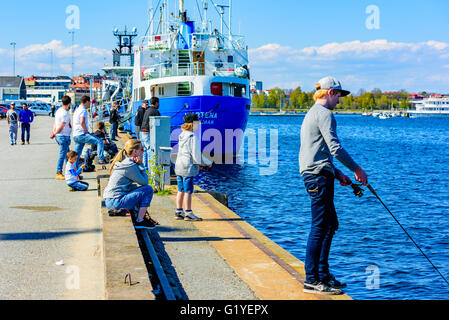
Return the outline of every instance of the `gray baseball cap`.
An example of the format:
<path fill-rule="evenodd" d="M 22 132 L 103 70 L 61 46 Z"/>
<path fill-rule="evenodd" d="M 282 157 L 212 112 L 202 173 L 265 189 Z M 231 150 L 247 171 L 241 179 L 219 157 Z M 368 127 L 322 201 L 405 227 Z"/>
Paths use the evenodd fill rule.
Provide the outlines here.
<path fill-rule="evenodd" d="M 317 90 L 323 89 L 328 90 L 326 89 L 331 89 L 340 91 L 342 97 L 346 96 L 350 94 L 350 91 L 344 90 L 342 88 L 340 81 L 334 78 L 329 76 L 319 80 L 317 87 Z"/>

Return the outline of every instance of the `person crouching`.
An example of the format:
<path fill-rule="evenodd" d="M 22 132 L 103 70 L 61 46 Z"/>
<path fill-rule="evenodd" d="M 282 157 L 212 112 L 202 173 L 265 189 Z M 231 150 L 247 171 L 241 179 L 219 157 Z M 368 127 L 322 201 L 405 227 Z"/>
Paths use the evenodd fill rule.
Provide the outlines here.
<path fill-rule="evenodd" d="M 193 212 L 191 206 L 192 200 L 192 196 L 194 189 L 194 177 L 198 175 L 200 166 L 211 167 L 212 163 L 206 158 L 202 156 L 200 144 L 194 133 L 199 128 L 200 122 L 197 114 L 190 113 L 184 117 L 184 124 L 182 127 L 182 132 L 179 136 L 179 146 L 176 163 L 175 164 L 175 172 L 177 176 L 178 187 L 177 202 L 177 209 L 174 216 L 179 220 L 183 219 L 186 221 L 202 221 L 202 219 L 196 216 Z"/>
<path fill-rule="evenodd" d="M 145 169 L 142 164 L 144 150 L 141 141 L 135 139 L 131 139 L 126 142 L 124 149 L 119 152 L 114 159 L 110 171 L 110 178 L 103 195 L 105 201 L 106 207 L 111 213 L 125 209 L 129 211 L 133 210 L 137 212 L 135 224 L 135 229 L 151 229 L 156 227 L 159 223 L 151 218 L 147 211 L 150 207 L 153 196 L 153 190 L 149 183 L 149 178 Z"/>

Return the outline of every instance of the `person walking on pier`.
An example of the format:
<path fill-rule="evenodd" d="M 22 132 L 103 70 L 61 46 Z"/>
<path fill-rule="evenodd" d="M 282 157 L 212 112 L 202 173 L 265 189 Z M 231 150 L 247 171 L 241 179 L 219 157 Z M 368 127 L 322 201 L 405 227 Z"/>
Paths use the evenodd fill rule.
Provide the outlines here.
<path fill-rule="evenodd" d="M 30 138 L 31 124 L 34 120 L 34 115 L 28 108 L 27 104 L 25 102 L 23 105 L 23 110 L 20 111 L 19 116 L 19 120 L 21 124 L 21 137 L 22 143 L 20 144 L 25 145 L 25 140 L 27 144 L 30 144 Z M 26 133 L 26 141 L 25 139 L 25 132 Z"/>
<path fill-rule="evenodd" d="M 131 139 L 126 142 L 124 149 L 120 151 L 114 159 L 111 165 L 110 179 L 107 186 L 104 191 L 103 197 L 108 210 L 117 212 L 122 209 L 139 211 L 138 212 L 135 224 L 136 229 L 150 229 L 155 227 L 158 223 L 149 217 L 145 219 L 153 197 L 153 189 L 149 184 L 149 177 L 144 167 L 142 166 L 144 149 L 141 142 L 136 139 Z M 135 183 L 141 186 L 136 189 Z"/>
<path fill-rule="evenodd" d="M 6 118 L 7 124 L 9 128 L 9 133 L 11 144 L 12 145 L 16 145 L 17 143 L 18 123 L 18 116 L 15 110 L 15 103 L 11 103 L 10 108 L 6 114 Z"/>
<path fill-rule="evenodd" d="M 71 141 L 71 134 L 72 130 L 70 114 L 69 113 L 71 102 L 71 98 L 65 95 L 62 99 L 62 107 L 58 109 L 55 115 L 55 119 L 52 133 L 50 136 L 51 139 L 55 139 L 59 146 L 60 150 L 57 166 L 56 180 L 66 180 L 63 171 L 64 163 L 67 162 L 67 153 L 69 152 Z"/>
<path fill-rule="evenodd" d="M 145 114 L 145 112 L 148 108 L 149 104 L 147 100 L 145 100 L 144 102 L 143 100 L 142 106 L 139 107 L 135 117 L 135 131 L 137 139 L 140 139 L 140 131 L 144 114 Z"/>
<path fill-rule="evenodd" d="M 192 201 L 192 196 L 194 189 L 194 177 L 198 175 L 200 166 L 212 167 L 212 164 L 210 160 L 202 156 L 200 144 L 194 133 L 194 131 L 198 130 L 200 122 L 197 114 L 189 113 L 184 118 L 184 123 L 182 127 L 182 132 L 179 137 L 179 148 L 175 165 L 175 172 L 177 176 L 178 187 L 177 202 L 177 209 L 174 216 L 179 220 L 183 219 L 187 221 L 202 221 L 202 219 L 198 217 L 193 213 L 191 205 Z"/>
<path fill-rule="evenodd" d="M 299 157 L 300 171 L 306 188 L 311 200 L 312 225 L 307 244 L 305 264 L 306 279 L 304 285 L 304 292 L 320 294 L 343 294 L 342 290 L 346 285 L 341 283 L 330 273 L 328 261 L 333 236 L 338 229 L 338 220 L 334 204 L 334 179 L 338 180 L 343 187 L 352 184 L 352 180 L 333 165 L 333 157 L 337 158 L 342 164 L 355 173 L 355 179 L 365 185 L 367 184 L 367 175 L 354 161 L 341 145 L 337 135 L 337 129 L 336 120 L 332 112 L 339 102 L 339 98 L 348 95 L 349 91 L 343 90 L 339 81 L 331 77 L 327 77 L 320 80 L 316 87 L 317 91 L 314 96 L 315 104 L 308 112 L 301 127 L 301 144 Z"/>
<path fill-rule="evenodd" d="M 143 160 L 145 168 L 149 171 L 150 151 L 150 130 L 149 121 L 151 117 L 161 116 L 159 110 L 159 98 L 153 97 L 150 101 L 151 105 L 145 112 L 142 120 L 142 124 L 140 129 L 141 131 L 141 140 L 145 149 Z"/>
<path fill-rule="evenodd" d="M 119 105 L 117 101 L 114 101 L 111 108 L 110 116 L 111 132 L 110 130 L 111 140 L 113 141 L 117 141 L 116 138 L 118 135 L 118 129 L 120 117 L 118 112 L 119 108 Z"/>
<path fill-rule="evenodd" d="M 90 106 L 90 98 L 87 96 L 83 96 L 81 99 L 81 104 L 75 111 L 73 118 L 73 139 L 75 143 L 75 151 L 78 155 L 82 154 L 85 144 L 97 145 L 99 164 L 105 164 L 104 153 L 104 145 L 103 141 L 99 138 L 89 133 L 88 128 L 88 109 Z"/>

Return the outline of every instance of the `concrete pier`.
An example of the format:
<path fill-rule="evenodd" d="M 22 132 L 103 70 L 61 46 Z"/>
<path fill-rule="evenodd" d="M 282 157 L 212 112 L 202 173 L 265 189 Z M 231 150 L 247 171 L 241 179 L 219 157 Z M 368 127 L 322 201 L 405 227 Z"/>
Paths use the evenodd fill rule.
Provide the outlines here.
<path fill-rule="evenodd" d="M 130 217 L 109 217 L 102 205 L 100 196 L 108 180 L 108 166 L 97 166 L 97 172 L 83 174 L 84 178 L 90 185 L 89 191 L 84 193 L 70 193 L 63 181 L 55 181 L 56 162 L 59 149 L 56 143 L 48 138 L 54 119 L 46 117 L 38 117 L 32 128 L 31 145 L 9 146 L 6 122 L 0 121 L 0 144 L 5 149 L 1 158 L 2 176 L 0 243 L 0 271 L 6 280 L 0 283 L 0 299 L 102 299 L 153 300 L 162 298 L 150 260 L 145 251 L 142 239 L 133 227 Z M 314 300 L 351 299 L 346 295 L 334 296 L 303 294 L 304 270 L 303 263 L 273 242 L 237 215 L 199 188 L 193 197 L 193 211 L 205 221 L 195 223 L 176 220 L 174 216 L 176 189 L 173 185 L 173 196 L 154 196 L 150 212 L 151 216 L 162 224 L 148 233 L 177 300 Z M 74 275 L 73 270 L 79 270 L 79 288 L 74 288 Z M 122 143 L 128 138 L 121 135 Z M 56 265 L 63 259 L 64 265 Z"/>

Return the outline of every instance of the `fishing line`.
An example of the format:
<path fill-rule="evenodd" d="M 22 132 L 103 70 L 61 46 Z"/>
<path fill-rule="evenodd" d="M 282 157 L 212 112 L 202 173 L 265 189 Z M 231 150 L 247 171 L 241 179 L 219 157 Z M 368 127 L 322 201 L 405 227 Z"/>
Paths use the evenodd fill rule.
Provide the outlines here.
<path fill-rule="evenodd" d="M 438 273 L 448 286 L 449 282 L 432 262 L 430 259 L 424 252 L 412 237 L 398 220 L 392 213 L 380 198 L 372 187 L 371 185 L 367 184 L 368 189 L 372 192 L 374 196 L 378 199 L 385 208 L 394 219 L 396 222 L 402 229 L 409 238 L 412 241 L 416 248 L 418 248 L 421 253 L 428 261 Z M 354 189 L 354 193 L 356 193 L 356 188 L 357 188 L 361 189 L 359 185 L 353 184 L 350 186 Z"/>

